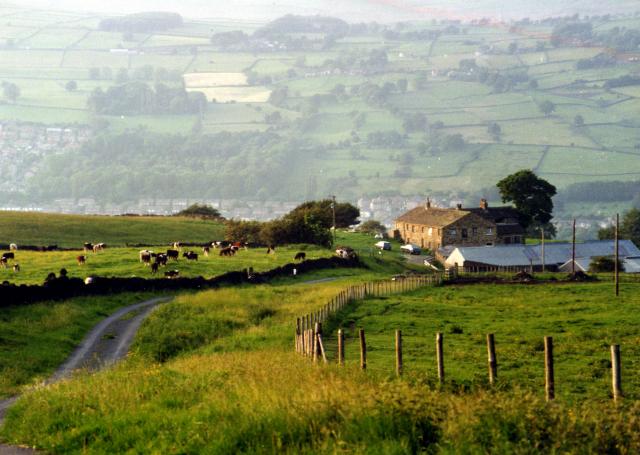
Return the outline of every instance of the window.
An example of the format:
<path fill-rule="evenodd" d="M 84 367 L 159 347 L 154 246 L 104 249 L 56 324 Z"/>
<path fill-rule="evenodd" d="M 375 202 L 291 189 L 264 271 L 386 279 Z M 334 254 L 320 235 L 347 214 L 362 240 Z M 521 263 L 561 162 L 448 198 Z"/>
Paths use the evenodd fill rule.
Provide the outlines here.
<path fill-rule="evenodd" d="M 426 232 L 425 231 L 425 227 L 423 226 L 421 230 L 422 233 Z"/>
<path fill-rule="evenodd" d="M 432 236 L 433 232 L 433 228 L 429 227 L 431 228 L 428 228 L 428 235 L 431 236 Z"/>
<path fill-rule="evenodd" d="M 411 227 L 411 232 L 415 232 L 415 227 L 413 224 Z"/>
<path fill-rule="evenodd" d="M 513 239 L 513 243 L 521 243 L 521 240 L 520 236 L 514 236 Z"/>
<path fill-rule="evenodd" d="M 504 243 L 507 244 L 511 244 L 511 237 L 505 237 L 504 239 Z"/>
<path fill-rule="evenodd" d="M 468 237 L 468 230 L 466 228 L 462 228 L 461 231 L 461 235 L 463 239 L 467 239 Z"/>
<path fill-rule="evenodd" d="M 456 228 L 451 228 L 448 230 L 448 234 L 452 236 L 456 236 L 457 235 L 457 231 Z"/>
<path fill-rule="evenodd" d="M 472 227 L 472 234 L 473 236 L 477 236 L 478 232 L 478 228 L 476 227 Z"/>
<path fill-rule="evenodd" d="M 489 236 L 493 235 L 493 229 L 492 227 L 487 227 L 489 228 L 486 228 L 485 233 L 488 237 Z"/>

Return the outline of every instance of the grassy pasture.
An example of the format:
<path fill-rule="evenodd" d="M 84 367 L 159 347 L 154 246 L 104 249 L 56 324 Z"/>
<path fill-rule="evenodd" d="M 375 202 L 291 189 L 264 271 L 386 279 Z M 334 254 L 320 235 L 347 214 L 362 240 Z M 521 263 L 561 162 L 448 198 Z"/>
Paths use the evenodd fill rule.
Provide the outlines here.
<path fill-rule="evenodd" d="M 368 369 L 386 374 L 393 373 L 393 337 L 395 328 L 403 329 L 405 366 L 409 374 L 419 373 L 435 378 L 435 354 L 432 347 L 436 332 L 444 332 L 446 372 L 451 381 L 461 384 L 486 384 L 486 333 L 496 333 L 500 387 L 521 387 L 542 393 L 543 380 L 542 339 L 544 335 L 554 336 L 556 364 L 556 392 L 567 400 L 584 399 L 607 400 L 610 394 L 609 344 L 621 344 L 626 374 L 624 382 L 626 396 L 631 399 L 640 398 L 640 381 L 634 372 L 640 368 L 637 359 L 640 347 L 633 328 L 637 323 L 636 313 L 632 309 L 638 302 L 638 284 L 625 284 L 620 300 L 612 307 L 612 286 L 608 283 L 583 285 L 491 286 L 444 287 L 414 292 L 409 295 L 367 300 L 347 311 L 331 329 L 339 325 L 347 330 L 347 362 L 355 363 L 359 354 L 355 344 L 356 328 L 366 329 L 368 353 Z M 327 344 L 334 347 L 335 338 L 329 338 Z"/>
<path fill-rule="evenodd" d="M 21 265 L 21 271 L 15 274 L 11 268 L 0 269 L 0 281 L 8 281 L 18 284 L 41 284 L 50 271 L 56 273 L 62 268 L 67 268 L 70 277 L 78 277 L 83 279 L 89 276 L 137 277 L 148 278 L 154 277 L 149 267 L 139 262 L 139 252 L 142 248 L 109 248 L 99 253 L 87 253 L 87 262 L 83 265 L 78 265 L 75 258 L 80 254 L 86 254 L 78 251 L 47 252 L 17 251 L 15 260 Z M 155 277 L 162 277 L 165 270 L 179 270 L 181 276 L 188 277 L 202 276 L 206 278 L 211 278 L 229 271 L 242 270 L 252 266 L 256 272 L 262 272 L 294 261 L 295 254 L 300 250 L 298 246 L 277 248 L 276 254 L 266 255 L 266 248 L 242 250 L 232 257 L 220 257 L 218 251 L 212 249 L 210 256 L 205 258 L 200 247 L 184 247 L 182 251 L 193 251 L 199 254 L 199 261 L 188 261 L 182 257 L 176 262 L 170 261 L 165 269 L 161 268 Z M 304 247 L 308 260 L 331 256 L 333 251 L 317 247 Z M 163 252 L 170 247 L 149 247 L 156 252 Z"/>
<path fill-rule="evenodd" d="M 103 242 L 114 247 L 129 244 L 165 245 L 176 241 L 191 242 L 207 242 L 221 239 L 223 235 L 223 224 L 207 221 L 175 217 L 127 217 L 85 216 L 16 212 L 0 212 L 0 242 L 27 245 L 55 245 L 68 248 L 81 248 L 84 242 Z"/>
<path fill-rule="evenodd" d="M 292 318 L 323 304 L 345 285 L 375 276 L 362 275 L 348 279 L 312 284 L 301 283 L 216 290 L 180 297 L 156 310 L 143 325 L 135 344 L 135 355 L 115 368 L 91 375 L 81 373 L 69 381 L 27 393 L 10 412 L 1 436 L 7 441 L 25 443 L 54 452 L 94 451 L 99 452 L 152 451 L 284 453 L 415 453 L 423 449 L 436 453 L 523 453 L 569 451 L 577 445 L 589 452 L 603 452 L 605 447 L 637 448 L 635 419 L 639 410 L 632 400 L 640 392 L 638 379 L 628 373 L 622 381 L 629 399 L 614 409 L 609 402 L 608 343 L 621 342 L 624 372 L 638 369 L 634 308 L 637 304 L 637 290 L 630 286 L 623 291 L 623 300 L 613 309 L 607 303 L 610 285 L 502 286 L 445 287 L 427 289 L 385 299 L 369 299 L 344 312 L 328 332 L 342 325 L 347 331 L 347 366 L 316 366 L 292 353 Z M 553 334 L 556 348 L 556 404 L 543 403 L 541 336 Z M 496 332 L 499 382 L 494 391 L 487 391 L 485 332 Z M 444 331 L 447 384 L 439 391 L 434 381 L 433 337 L 436 331 Z M 405 380 L 393 380 L 393 330 L 404 329 Z M 357 371 L 355 328 L 365 327 L 368 346 L 368 373 Z M 333 361 L 335 338 L 324 338 Z"/>
<path fill-rule="evenodd" d="M 185 84 L 188 88 L 230 86 L 242 86 L 247 85 L 247 78 L 245 74 L 241 73 L 188 73 L 183 76 Z"/>

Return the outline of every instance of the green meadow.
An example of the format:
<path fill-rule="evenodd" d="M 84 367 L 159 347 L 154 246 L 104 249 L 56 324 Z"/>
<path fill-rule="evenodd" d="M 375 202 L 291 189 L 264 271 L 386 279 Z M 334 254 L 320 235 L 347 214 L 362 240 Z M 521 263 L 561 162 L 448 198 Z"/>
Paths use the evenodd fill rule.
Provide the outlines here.
<path fill-rule="evenodd" d="M 640 447 L 635 423 L 640 411 L 634 400 L 640 391 L 635 377 L 637 344 L 633 309 L 637 302 L 637 285 L 625 285 L 620 302 L 613 301 L 609 284 L 517 285 L 490 285 L 433 287 L 382 299 L 367 299 L 341 312 L 326 328 L 325 343 L 329 351 L 330 365 L 315 364 L 293 353 L 293 321 L 297 315 L 318 308 L 347 285 L 385 276 L 365 271 L 361 275 L 320 283 L 287 283 L 209 291 L 179 297 L 158 309 L 144 323 L 134 344 L 134 354 L 120 365 L 96 374 L 80 373 L 71 380 L 28 392 L 10 411 L 1 435 L 7 442 L 27 444 L 55 453 L 142 451 L 146 452 L 273 453 L 419 453 L 508 453 L 569 452 L 578 446 L 587 452 L 633 453 Z M 541 340 L 544 335 L 555 336 L 557 401 L 549 404 L 544 402 Z M 614 408 L 609 395 L 608 347 L 612 343 L 622 344 L 624 401 Z M 499 381 L 493 389 L 487 384 L 485 334 L 490 331 L 496 333 Z M 438 330 L 444 332 L 446 383 L 441 387 L 436 386 L 433 336 Z M 393 331 L 404 330 L 406 375 L 397 380 L 393 367 Z M 347 330 L 347 365 L 335 366 L 332 332 L 339 326 Z M 355 328 L 365 328 L 368 342 L 368 370 L 359 372 Z"/>
<path fill-rule="evenodd" d="M 9 212 L 0 212 L 0 243 L 37 246 L 56 245 L 61 248 L 81 248 L 85 242 L 96 243 L 105 243 L 109 246 L 123 247 L 128 244 L 167 245 L 176 242 L 206 243 L 216 240 L 222 240 L 224 233 L 224 227 L 221 223 L 190 218 L 172 217 L 84 216 L 41 213 Z"/>

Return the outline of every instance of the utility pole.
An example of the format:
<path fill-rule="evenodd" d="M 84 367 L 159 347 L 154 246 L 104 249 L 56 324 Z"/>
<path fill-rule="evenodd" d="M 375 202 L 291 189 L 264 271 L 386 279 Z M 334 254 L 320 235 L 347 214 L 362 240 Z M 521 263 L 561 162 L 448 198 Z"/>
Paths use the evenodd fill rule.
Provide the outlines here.
<path fill-rule="evenodd" d="M 576 221 L 574 217 L 573 221 L 572 238 L 572 275 L 575 275 L 575 264 L 576 244 Z"/>
<path fill-rule="evenodd" d="M 542 271 L 544 274 L 545 270 L 545 243 L 544 228 L 541 227 L 541 253 Z"/>
<path fill-rule="evenodd" d="M 616 214 L 615 238 L 615 258 L 614 270 L 615 290 L 615 294 L 617 298 L 619 295 L 619 237 L 619 214 Z"/>
<path fill-rule="evenodd" d="M 336 240 L 336 196 L 331 194 L 332 202 L 331 206 L 332 210 L 333 228 L 333 243 L 335 246 Z"/>

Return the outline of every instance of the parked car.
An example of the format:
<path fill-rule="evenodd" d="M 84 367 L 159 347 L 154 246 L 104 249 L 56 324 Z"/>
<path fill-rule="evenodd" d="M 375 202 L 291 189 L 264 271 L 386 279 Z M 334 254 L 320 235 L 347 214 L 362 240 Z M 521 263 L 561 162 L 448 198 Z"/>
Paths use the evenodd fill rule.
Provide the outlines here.
<path fill-rule="evenodd" d="M 391 250 L 391 243 L 387 241 L 380 241 L 375 244 L 375 246 L 378 248 L 382 250 Z"/>
<path fill-rule="evenodd" d="M 407 245 L 402 245 L 400 248 L 402 252 L 412 254 L 418 255 L 421 254 L 421 248 L 415 245 L 411 244 L 405 244 Z"/>

